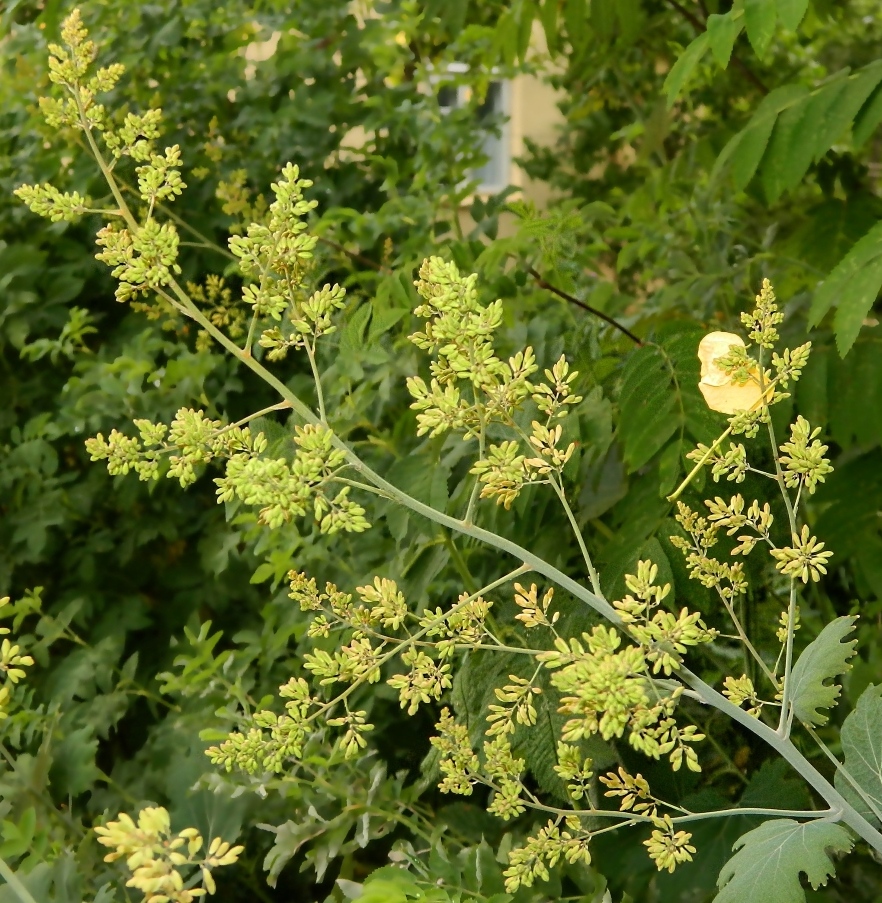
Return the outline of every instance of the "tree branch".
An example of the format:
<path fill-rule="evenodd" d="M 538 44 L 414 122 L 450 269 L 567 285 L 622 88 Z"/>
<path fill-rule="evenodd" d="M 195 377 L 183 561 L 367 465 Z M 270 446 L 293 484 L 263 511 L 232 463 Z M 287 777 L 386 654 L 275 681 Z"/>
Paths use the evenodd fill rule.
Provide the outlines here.
<path fill-rule="evenodd" d="M 527 267 L 527 271 L 540 287 L 556 295 L 566 301 L 579 307 L 606 322 L 624 334 L 640 347 L 644 344 L 640 338 L 614 319 L 589 305 L 585 302 L 571 295 L 548 282 L 532 267 Z"/>

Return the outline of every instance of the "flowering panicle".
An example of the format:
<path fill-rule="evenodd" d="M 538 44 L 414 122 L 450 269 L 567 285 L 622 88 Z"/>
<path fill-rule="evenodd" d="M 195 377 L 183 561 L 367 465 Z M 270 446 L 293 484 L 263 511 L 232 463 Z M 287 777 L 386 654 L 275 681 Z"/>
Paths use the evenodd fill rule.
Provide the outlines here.
<path fill-rule="evenodd" d="M 465 438 L 479 438 L 482 455 L 470 471 L 479 479 L 481 498 L 493 498 L 508 509 L 526 485 L 558 478 L 576 450 L 575 442 L 564 443 L 561 420 L 582 397 L 574 393 L 573 384 L 578 375 L 562 356 L 545 374 L 546 382 L 534 383 L 529 378 L 539 370 L 531 346 L 504 361 L 496 355 L 492 340 L 502 321 L 502 302 L 497 300 L 484 307 L 478 299 L 477 275 L 462 276 L 455 265 L 434 257 L 427 259 L 420 269 L 417 291 L 425 301 L 414 312 L 428 321 L 424 330 L 409 337 L 416 346 L 434 355 L 430 368 L 432 377 L 429 383 L 419 377 L 408 378 L 408 388 L 414 400 L 412 408 L 417 411 L 418 434 L 440 435 L 449 431 L 463 432 Z M 492 423 L 509 428 L 517 437 L 484 447 L 487 430 Z M 533 419 L 529 433 L 524 431 L 515 419 L 530 400 L 545 420 Z"/>
<path fill-rule="evenodd" d="M 212 839 L 204 855 L 199 855 L 205 845 L 202 835 L 194 828 L 187 828 L 177 833 L 171 832 L 169 812 L 161 807 L 146 807 L 140 811 L 137 822 L 124 813 L 116 820 L 95 828 L 99 843 L 113 849 L 104 858 L 108 863 L 124 857 L 131 876 L 126 885 L 144 893 L 144 903 L 193 903 L 199 898 L 217 891 L 212 869 L 234 864 L 243 850 L 244 846 L 234 846 L 218 837 Z M 196 887 L 184 875 L 198 869 L 201 886 Z"/>
<path fill-rule="evenodd" d="M 161 133 L 161 110 L 149 110 L 143 114 L 129 113 L 116 124 L 96 98 L 112 89 L 125 71 L 120 63 L 100 68 L 89 76 L 97 52 L 82 21 L 79 10 L 74 9 L 62 26 L 63 45 L 50 44 L 50 80 L 62 90 L 64 98 L 40 98 L 40 106 L 47 123 L 53 127 L 71 127 L 86 132 L 108 179 L 116 164 L 125 156 L 140 164 L 135 170 L 139 197 L 146 208 L 144 222 L 138 226 L 129 218 L 123 225 L 118 221 L 126 216 L 122 209 L 92 211 L 88 200 L 76 193 L 66 193 L 49 184 L 20 186 L 15 192 L 35 213 L 53 220 L 73 220 L 86 212 L 102 212 L 114 219 L 98 232 L 97 243 L 101 249 L 95 257 L 111 267 L 113 276 L 120 281 L 115 295 L 119 301 L 129 301 L 141 295 L 159 294 L 163 298 L 181 270 L 177 262 L 179 243 L 177 229 L 173 223 L 160 223 L 153 217 L 156 204 L 173 202 L 186 186 L 180 174 L 181 160 L 179 145 L 166 147 L 163 153 L 156 152 L 155 143 Z M 99 135 L 112 160 L 104 162 L 95 142 Z"/>
<path fill-rule="evenodd" d="M 259 508 L 259 522 L 272 527 L 312 512 L 322 533 L 361 532 L 369 527 L 364 508 L 350 497 L 350 486 L 335 489 L 335 479 L 345 467 L 345 454 L 333 445 L 333 435 L 327 427 L 315 425 L 294 428 L 295 453 L 292 459 L 266 457 L 267 441 L 263 433 L 253 434 L 249 428 L 209 419 L 200 411 L 181 408 L 169 427 L 144 420 L 135 420 L 141 438 L 129 437 L 113 429 L 107 439 L 100 433 L 85 443 L 92 460 L 105 460 L 111 475 L 123 475 L 132 470 L 143 480 L 157 480 L 164 470 L 166 477 L 178 479 L 183 487 L 192 484 L 197 478 L 196 468 L 216 459 L 225 460 L 225 475 L 215 480 L 219 503 L 235 499 Z"/>
<path fill-rule="evenodd" d="M 6 719 L 9 715 L 9 708 L 12 701 L 12 694 L 15 687 L 26 675 L 25 668 L 34 665 L 34 660 L 32 656 L 24 652 L 20 643 L 9 639 L 11 629 L 4 627 L 0 627 L 0 634 L 3 638 L 0 648 L 0 670 L 3 676 L 3 682 L 0 688 L 0 720 Z M 0 597 L 0 610 L 10 604 L 10 596 Z"/>

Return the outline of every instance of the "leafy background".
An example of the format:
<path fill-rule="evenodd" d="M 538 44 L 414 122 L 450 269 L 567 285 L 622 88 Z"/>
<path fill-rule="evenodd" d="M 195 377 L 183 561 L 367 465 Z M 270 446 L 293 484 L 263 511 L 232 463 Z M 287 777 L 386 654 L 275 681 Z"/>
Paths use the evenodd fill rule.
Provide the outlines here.
<path fill-rule="evenodd" d="M 150 5 L 82 3 L 83 13 L 103 51 L 128 67 L 116 102 L 142 108 L 158 97 L 189 167 L 177 214 L 220 245 L 235 221 L 214 197 L 218 182 L 243 181 L 256 196 L 290 158 L 315 182 L 321 250 L 317 268 L 351 289 L 347 323 L 323 364 L 339 431 L 402 488 L 433 504 L 462 510 L 468 465 L 458 446 L 416 439 L 403 380 L 421 366 L 409 343 L 412 272 L 425 254 L 441 252 L 480 274 L 486 299 L 506 299 L 506 343 L 531 343 L 546 365 L 565 350 L 581 371 L 586 399 L 572 421 L 581 448 L 571 475 L 577 513 L 612 593 L 637 557 L 653 557 L 685 603 L 721 617 L 668 544 L 672 510 L 665 497 L 684 474 L 684 453 L 721 429 L 697 394 L 696 338 L 709 328 L 733 329 L 765 276 L 786 304 L 785 337 L 801 343 L 810 329 L 816 350 L 788 410 L 825 427 L 837 469 L 812 502 L 808 516 L 837 563 L 804 612 L 803 646 L 835 615 L 859 614 L 860 659 L 848 676 L 836 725 L 882 672 L 882 354 L 877 299 L 882 280 L 879 123 L 882 119 L 882 17 L 874 0 L 681 0 L 475 0 L 369 3 L 264 2 L 256 5 L 161 0 Z M 38 662 L 0 734 L 7 767 L 0 778 L 0 849 L 40 900 L 133 900 L 88 830 L 95 821 L 152 802 L 169 806 L 174 821 L 246 843 L 246 855 L 221 881 L 219 900 L 344 899 L 392 855 L 413 856 L 443 829 L 445 841 L 414 871 L 452 895 L 501 893 L 499 857 L 530 823 L 505 831 L 474 803 L 452 803 L 433 791 L 429 715 L 406 720 L 391 694 L 379 689 L 361 701 L 379 727 L 373 755 L 349 767 L 315 753 L 309 773 L 265 784 L 211 773 L 201 750 L 295 672 L 306 624 L 284 593 L 284 574 L 293 566 L 350 588 L 378 572 L 399 580 L 409 599 L 432 605 L 499 573 L 496 557 L 394 509 L 375 511 L 376 528 L 363 537 L 326 539 L 301 526 L 261 532 L 248 511 L 216 506 L 209 473 L 188 491 L 111 478 L 86 459 L 82 439 L 135 418 L 166 419 L 194 400 L 234 419 L 273 401 L 262 386 L 186 334 L 116 305 L 110 278 L 89 254 L 95 224 L 44 224 L 10 196 L 14 186 L 51 179 L 102 196 L 86 157 L 46 132 L 35 99 L 47 90 L 45 45 L 71 4 L 10 2 L 1 13 L 0 150 L 0 593 L 15 597 L 15 622 Z M 470 173 L 481 158 L 475 115 L 493 66 L 503 75 L 535 70 L 559 90 L 563 122 L 554 147 L 529 146 L 521 166 L 553 193 L 546 211 L 497 197 L 471 199 Z M 708 822 L 695 832 L 701 856 L 671 876 L 655 874 L 634 834 L 597 847 L 598 870 L 562 871 L 521 899 L 601 899 L 607 884 L 613 900 L 709 901 L 733 841 L 756 823 L 747 818 Z M 809 804 L 806 788 L 740 733 L 715 720 L 704 771 L 715 787 L 633 761 L 667 796 L 690 806 Z M 482 520 L 562 567 L 577 568 L 578 557 L 547 498 L 516 503 L 511 517 L 482 508 Z M 811 900 L 876 900 L 878 867 L 860 853 L 840 864 L 838 880 Z M 474 661 L 461 673 L 453 701 L 477 720 L 504 662 Z M 444 116 L 425 77 L 454 61 L 470 65 L 459 80 L 475 89 L 470 105 Z M 771 638 L 780 607 L 775 588 L 759 572 L 743 616 L 755 634 Z M 406 878 L 380 870 L 360 899 L 407 900 Z M 555 794 L 550 745 L 525 736 L 538 786 Z M 560 290 L 615 318 L 644 341 L 642 346 L 537 283 L 537 273 Z M 186 276 L 223 271 L 227 262 L 208 246 L 187 248 Z M 309 395 L 309 376 L 292 360 L 282 378 Z M 596 749 L 597 760 L 630 762 L 628 749 Z M 266 422 L 270 438 L 283 448 L 289 431 Z M 720 663 L 699 663 L 712 678 Z"/>

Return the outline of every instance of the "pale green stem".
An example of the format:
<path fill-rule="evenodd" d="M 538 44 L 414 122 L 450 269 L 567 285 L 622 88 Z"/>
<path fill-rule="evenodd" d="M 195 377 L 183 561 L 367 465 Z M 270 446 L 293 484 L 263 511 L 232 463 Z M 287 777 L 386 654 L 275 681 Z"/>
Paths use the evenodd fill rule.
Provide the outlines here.
<path fill-rule="evenodd" d="M 793 661 L 793 647 L 795 631 L 794 626 L 796 606 L 796 580 L 791 578 L 791 586 L 788 607 L 788 613 L 787 634 L 785 644 L 785 668 L 783 678 L 783 690 L 781 711 L 778 728 L 778 732 L 781 736 L 786 738 L 790 733 L 792 718 L 790 711 L 790 697 L 792 693 L 791 680 Z"/>
<path fill-rule="evenodd" d="M 217 436 L 244 425 L 266 414 L 278 411 L 290 409 L 290 405 L 286 400 L 264 408 L 247 416 L 236 422 L 226 425 L 215 433 L 213 435 Z"/>
<path fill-rule="evenodd" d="M 5 881 L 8 886 L 12 888 L 21 903 L 38 903 L 35 899 L 1 856 L 0 858 L 0 875 Z"/>
<path fill-rule="evenodd" d="M 840 815 L 839 810 L 831 808 L 824 810 L 796 810 L 753 807 L 739 808 L 732 808 L 696 813 L 684 816 L 672 817 L 672 823 L 684 823 L 702 820 L 708 818 L 715 818 L 735 816 L 764 816 L 778 818 L 831 818 Z"/>
<path fill-rule="evenodd" d="M 860 786 L 850 773 L 826 745 L 811 725 L 803 722 L 803 726 L 819 747 L 827 757 L 834 765 L 837 770 L 864 801 L 877 818 L 882 822 L 882 812 L 875 802 Z"/>
<path fill-rule="evenodd" d="M 685 814 L 671 817 L 671 821 L 678 824 L 694 822 L 706 819 L 739 816 L 766 816 L 776 818 L 835 818 L 840 812 L 835 808 L 819 810 L 783 809 L 756 807 L 733 807 L 705 812 L 690 812 L 684 809 Z M 606 809 L 565 809 L 532 802 L 528 800 L 522 800 L 525 806 L 540 811 L 562 817 L 597 817 L 639 823 L 654 823 L 652 816 Z M 490 781 L 481 781 L 493 789 L 498 789 Z M 658 805 L 667 805 L 663 801 L 655 800 Z"/>
<path fill-rule="evenodd" d="M 552 475 L 549 480 L 557 495 L 563 507 L 583 556 L 594 592 L 601 598 L 605 598 L 601 588 L 599 576 L 590 556 L 580 528 L 568 502 L 563 488 Z"/>
<path fill-rule="evenodd" d="M 463 519 L 466 523 L 473 523 L 474 510 L 479 496 L 480 485 L 481 483 L 480 478 L 477 474 L 470 494 L 465 515 Z M 485 452 L 485 444 L 486 440 L 485 431 L 485 425 L 483 415 L 479 409 L 480 427 L 478 439 L 479 443 L 478 460 L 483 460 Z"/>
<path fill-rule="evenodd" d="M 243 352 L 249 356 L 252 354 L 251 350 L 258 320 L 258 314 L 256 308 L 250 322 L 248 331 L 243 350 Z"/>
<path fill-rule="evenodd" d="M 794 628 L 796 605 L 796 579 L 792 577 L 788 607 L 788 619 L 785 646 L 785 667 L 782 683 L 783 689 L 781 710 L 777 733 L 785 738 L 789 736 L 792 720 L 790 711 L 791 677 L 793 662 L 793 644 L 795 632 Z M 787 512 L 793 542 L 797 540 L 798 532 L 795 510 L 793 506 L 780 464 L 779 450 L 770 413 L 767 425 L 775 468 L 775 478 L 780 490 Z M 760 384 L 761 392 L 765 389 L 761 348 L 760 357 Z"/>
<path fill-rule="evenodd" d="M 680 677 L 701 696 L 704 702 L 715 707 L 757 736 L 784 758 L 827 803 L 833 810 L 841 812 L 839 819 L 850 827 L 878 853 L 882 856 L 882 835 L 825 779 L 788 738 L 783 737 L 775 730 L 732 703 L 689 670 L 684 668 L 679 671 Z"/>
<path fill-rule="evenodd" d="M 307 355 L 310 365 L 316 390 L 320 421 L 323 425 L 327 425 L 327 418 L 321 381 L 319 372 L 316 361 L 314 345 L 310 345 L 309 341 L 304 340 L 303 345 Z"/>
<path fill-rule="evenodd" d="M 721 596 L 721 600 L 729 615 L 741 641 L 754 659 L 759 665 L 774 687 L 777 689 L 778 685 L 775 677 L 751 642 L 733 608 L 729 602 Z"/>
<path fill-rule="evenodd" d="M 671 495 L 667 496 L 667 500 L 670 502 L 676 501 L 691 482 L 700 470 L 710 458 L 713 453 L 726 438 L 731 434 L 733 427 L 730 425 L 725 432 L 721 434 L 709 448 L 678 487 Z"/>

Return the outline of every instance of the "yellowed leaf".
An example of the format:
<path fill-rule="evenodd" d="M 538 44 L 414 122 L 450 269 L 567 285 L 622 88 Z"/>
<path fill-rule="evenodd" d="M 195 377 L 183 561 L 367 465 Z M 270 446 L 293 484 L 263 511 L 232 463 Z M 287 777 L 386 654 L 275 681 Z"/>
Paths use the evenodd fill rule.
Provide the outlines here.
<path fill-rule="evenodd" d="M 734 345 L 742 349 L 746 347 L 742 338 L 736 334 L 724 332 L 712 332 L 705 336 L 699 344 L 698 355 L 701 365 L 701 376 L 699 388 L 710 409 L 730 415 L 740 411 L 753 411 L 762 404 L 763 398 L 759 383 L 759 369 L 755 365 L 750 371 L 752 379 L 743 385 L 737 385 L 718 365 L 718 360 L 726 355 Z M 770 395 L 772 389 L 766 389 L 766 397 Z"/>

